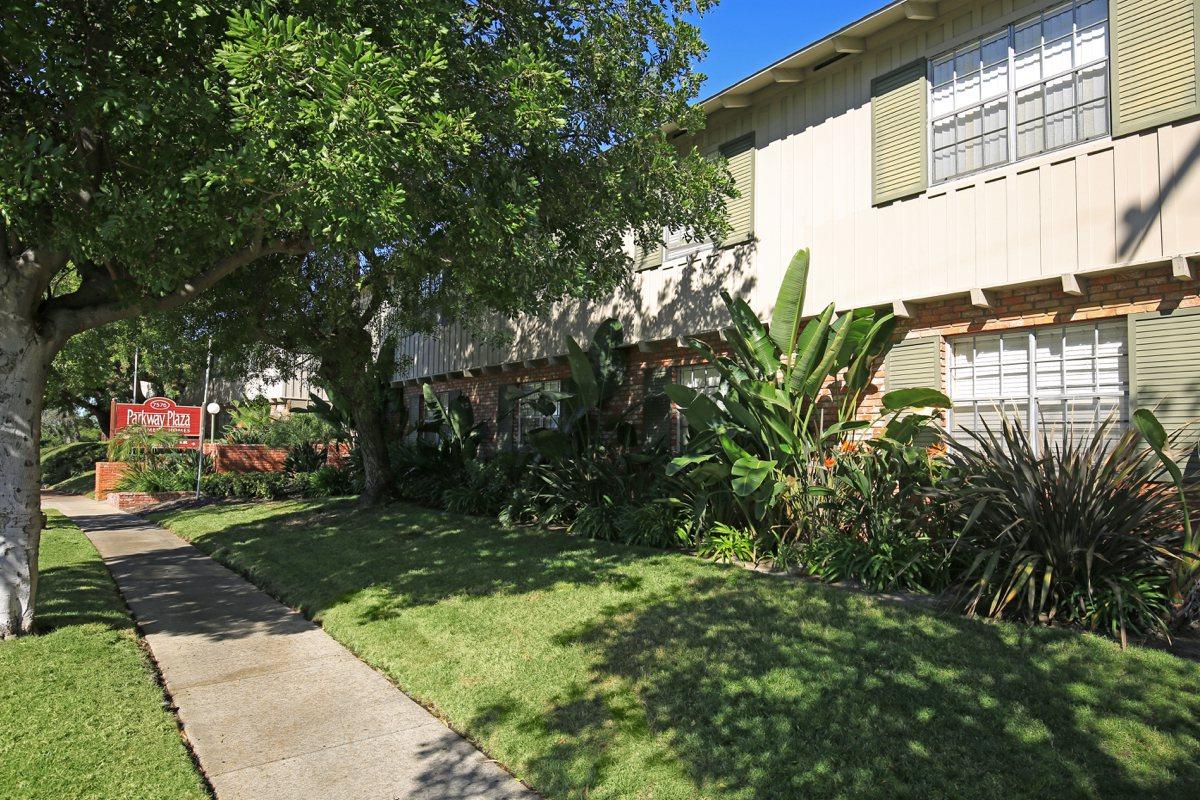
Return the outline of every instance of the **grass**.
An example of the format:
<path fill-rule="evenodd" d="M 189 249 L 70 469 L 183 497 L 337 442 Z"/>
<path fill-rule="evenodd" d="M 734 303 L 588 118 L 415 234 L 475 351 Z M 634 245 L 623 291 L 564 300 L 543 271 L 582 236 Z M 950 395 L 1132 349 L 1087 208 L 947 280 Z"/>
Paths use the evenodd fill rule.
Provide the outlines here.
<path fill-rule="evenodd" d="M 82 532 L 57 512 L 48 512 L 49 522 L 42 539 L 38 634 L 0 643 L 0 798 L 25 800 L 70 798 L 190 800 L 210 797 L 184 745 L 172 715 L 164 708 L 164 698 L 106 568 Z"/>
<path fill-rule="evenodd" d="M 94 497 L 95 481 L 95 471 L 91 470 L 66 479 L 49 487 L 53 491 L 69 494 L 84 495 L 90 497 Z"/>
<path fill-rule="evenodd" d="M 310 501 L 215 506 L 171 512 L 163 518 L 174 530 L 321 622 L 328 631 L 549 798 L 868 798 L 1175 798 L 1200 796 L 1200 666 L 1161 652 L 1135 648 L 1125 651 L 1099 637 L 943 616 L 824 586 L 783 580 L 661 552 L 590 542 L 534 530 L 508 531 L 488 522 L 403 506 L 358 512 L 344 502 Z"/>

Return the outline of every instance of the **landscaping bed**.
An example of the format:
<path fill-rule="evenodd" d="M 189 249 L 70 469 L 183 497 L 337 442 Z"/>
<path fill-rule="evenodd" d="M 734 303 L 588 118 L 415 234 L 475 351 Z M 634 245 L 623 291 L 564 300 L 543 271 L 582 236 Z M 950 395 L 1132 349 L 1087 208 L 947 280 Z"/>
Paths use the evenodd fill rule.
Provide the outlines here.
<path fill-rule="evenodd" d="M 694 557 L 599 542 L 405 506 L 360 512 L 343 500 L 214 505 L 157 515 L 172 529 L 322 623 L 324 628 L 549 798 L 900 798 L 1185 797 L 1200 794 L 1200 664 L 1076 632 L 977 621 L 883 601 L 863 594 L 706 563 Z"/>
<path fill-rule="evenodd" d="M 106 568 L 83 532 L 52 510 L 41 543 L 38 634 L 0 643 L 0 798 L 54 798 L 199 800 L 210 796 L 188 753 L 174 718 L 164 707 L 164 697 L 149 660 L 141 650 L 133 626 Z"/>

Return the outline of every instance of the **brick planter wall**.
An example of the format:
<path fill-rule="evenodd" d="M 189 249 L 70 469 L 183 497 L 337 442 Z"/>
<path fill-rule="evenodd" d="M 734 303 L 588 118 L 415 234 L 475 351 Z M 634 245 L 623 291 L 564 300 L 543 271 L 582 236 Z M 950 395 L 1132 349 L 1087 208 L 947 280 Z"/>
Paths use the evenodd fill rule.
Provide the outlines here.
<path fill-rule="evenodd" d="M 153 493 L 131 492 L 108 492 L 106 502 L 122 511 L 135 512 L 157 504 L 179 500 L 195 496 L 193 492 L 175 492 Z"/>
<path fill-rule="evenodd" d="M 115 487 L 121 478 L 129 469 L 129 465 L 125 462 L 109 462 L 105 461 L 95 463 L 95 478 L 94 495 L 97 500 L 105 500 L 108 495 Z"/>
<path fill-rule="evenodd" d="M 206 452 L 213 461 L 213 469 L 217 472 L 241 473 L 250 472 L 280 472 L 284 471 L 287 454 L 287 448 L 275 448 L 257 444 L 218 444 L 214 446 L 215 454 L 206 446 Z"/>

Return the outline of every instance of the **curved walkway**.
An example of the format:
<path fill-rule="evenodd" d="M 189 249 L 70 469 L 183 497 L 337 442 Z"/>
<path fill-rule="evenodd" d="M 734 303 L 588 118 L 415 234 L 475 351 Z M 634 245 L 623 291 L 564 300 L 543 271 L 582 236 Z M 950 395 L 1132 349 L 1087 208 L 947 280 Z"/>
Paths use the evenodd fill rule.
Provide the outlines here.
<path fill-rule="evenodd" d="M 535 795 L 317 627 L 165 529 L 84 497 L 47 494 L 42 502 L 70 517 L 94 543 L 135 617 L 176 707 L 185 732 L 220 800 L 326 799 L 533 800 Z"/>

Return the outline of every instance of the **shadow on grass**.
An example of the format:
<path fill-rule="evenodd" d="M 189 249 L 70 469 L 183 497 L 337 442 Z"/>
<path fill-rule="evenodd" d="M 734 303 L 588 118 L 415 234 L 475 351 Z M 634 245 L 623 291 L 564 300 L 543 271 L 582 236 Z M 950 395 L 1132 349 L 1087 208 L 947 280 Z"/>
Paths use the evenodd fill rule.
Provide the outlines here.
<path fill-rule="evenodd" d="M 1193 690 L 1197 668 L 1181 660 L 1155 657 L 1131 670 L 1127 654 L 1090 637 L 983 624 L 900 608 L 869 609 L 863 599 L 835 591 L 791 593 L 759 576 L 702 578 L 648 605 L 628 604 L 607 609 L 603 620 L 562 637 L 563 646 L 583 642 L 598 653 L 591 684 L 583 694 L 576 686 L 545 723 L 561 744 L 540 756 L 547 768 L 575 757 L 579 741 L 589 750 L 603 752 L 624 723 L 611 688 L 614 677 L 635 691 L 648 723 L 696 785 L 747 798 L 1118 797 L 1136 798 L 1197 796 L 1200 789 L 1200 701 Z"/>
<path fill-rule="evenodd" d="M 684 774 L 697 796 L 749 798 L 852 797 L 857 798 L 1200 797 L 1200 667 L 1164 654 L 1120 649 L 1092 636 L 982 623 L 879 603 L 856 594 L 703 565 L 681 556 L 596 544 L 538 531 L 505 531 L 488 522 L 401 506 L 370 512 L 306 511 L 235 525 L 196 539 L 206 549 L 236 555 L 236 563 L 289 602 L 303 601 L 314 615 L 354 597 L 365 625 L 445 600 L 604 585 L 621 599 L 599 605 L 585 623 L 560 631 L 547 646 L 565 659 L 585 652 L 586 677 L 554 688 L 548 709 L 495 685 L 494 696 L 458 723 L 481 741 L 503 729 L 522 728 L 522 774 L 553 797 L 593 796 L 590 789 L 628 780 L 630 742 L 651 742 L 637 758 L 648 788 L 658 768 Z M 642 584 L 649 571 L 673 573 L 678 580 Z"/>

